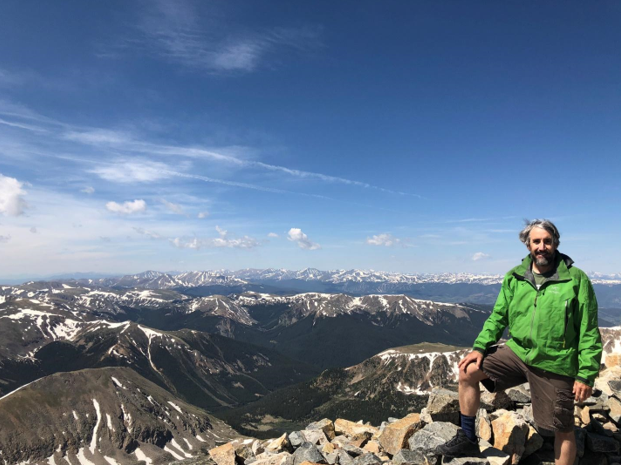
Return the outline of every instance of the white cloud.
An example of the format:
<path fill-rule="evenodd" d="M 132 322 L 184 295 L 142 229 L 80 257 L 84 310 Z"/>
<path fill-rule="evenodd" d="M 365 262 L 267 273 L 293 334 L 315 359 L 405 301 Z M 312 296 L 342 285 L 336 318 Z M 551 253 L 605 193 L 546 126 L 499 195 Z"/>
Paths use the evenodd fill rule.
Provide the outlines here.
<path fill-rule="evenodd" d="M 186 214 L 183 208 L 180 204 L 176 204 L 168 201 L 164 199 L 162 199 L 162 203 L 164 204 L 167 209 L 173 213 L 180 215 L 186 215 Z"/>
<path fill-rule="evenodd" d="M 114 164 L 99 166 L 89 171 L 108 181 L 119 183 L 152 182 L 171 177 L 172 175 L 168 166 L 164 163 L 145 160 L 121 160 Z"/>
<path fill-rule="evenodd" d="M 315 250 L 321 248 L 319 244 L 312 242 L 305 233 L 303 233 L 301 229 L 297 228 L 291 228 L 288 233 L 288 240 L 297 243 L 298 247 L 307 250 Z"/>
<path fill-rule="evenodd" d="M 395 237 L 388 233 L 382 233 L 384 234 L 374 235 L 371 237 L 366 239 L 366 243 L 370 245 L 391 247 L 399 245 L 403 245 L 403 241 L 400 239 Z"/>
<path fill-rule="evenodd" d="M 276 233 L 270 232 L 267 236 L 271 238 L 277 238 L 280 236 Z"/>
<path fill-rule="evenodd" d="M 14 178 L 8 177 L 0 174 L 0 214 L 8 216 L 18 216 L 22 215 L 27 207 L 27 204 L 23 197 L 27 192 L 22 189 L 23 183 Z"/>
<path fill-rule="evenodd" d="M 80 190 L 80 192 L 84 193 L 89 194 L 89 195 L 94 193 L 95 191 L 96 190 L 92 187 L 90 186 L 84 187 L 86 188 Z"/>
<path fill-rule="evenodd" d="M 132 228 L 138 233 L 142 235 L 144 235 L 153 239 L 165 239 L 165 237 L 164 237 L 159 234 L 152 231 L 146 230 L 143 228 L 137 227 Z"/>
<path fill-rule="evenodd" d="M 122 204 L 112 201 L 106 203 L 106 208 L 110 211 L 115 213 L 124 214 L 128 214 L 126 215 L 137 213 L 144 212 L 147 206 L 145 201 L 141 199 L 139 199 L 132 201 L 127 201 Z"/>
<path fill-rule="evenodd" d="M 204 219 L 208 217 L 209 216 L 209 212 L 205 211 L 198 213 L 197 218 L 202 219 Z"/>
<path fill-rule="evenodd" d="M 490 255 L 482 252 L 477 252 L 472 256 L 472 260 L 474 261 L 478 261 L 490 258 Z"/>
<path fill-rule="evenodd" d="M 260 245 L 258 241 L 252 237 L 246 236 L 238 238 L 229 237 L 229 232 L 216 225 L 216 229 L 220 236 L 216 238 L 178 238 L 170 239 L 171 244 L 179 248 L 199 249 L 204 248 L 233 248 L 250 249 Z"/>

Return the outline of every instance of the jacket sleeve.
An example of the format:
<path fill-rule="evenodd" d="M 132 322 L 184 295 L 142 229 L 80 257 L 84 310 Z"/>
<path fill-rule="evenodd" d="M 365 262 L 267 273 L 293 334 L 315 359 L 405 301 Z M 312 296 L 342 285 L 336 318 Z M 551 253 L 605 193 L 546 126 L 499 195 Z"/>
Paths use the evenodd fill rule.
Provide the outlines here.
<path fill-rule="evenodd" d="M 578 338 L 578 373 L 576 377 L 577 380 L 592 387 L 599 371 L 602 353 L 602 344 L 598 324 L 598 306 L 595 294 L 589 278 L 584 276 L 580 283 L 578 298 L 578 310 L 577 317 L 575 321 Z"/>
<path fill-rule="evenodd" d="M 482 330 L 473 344 L 473 349 L 483 353 L 491 346 L 499 340 L 508 324 L 508 318 L 509 306 L 513 297 L 513 292 L 511 288 L 511 281 L 514 279 L 510 272 L 505 277 L 502 284 L 501 289 L 491 315 L 487 318 Z"/>

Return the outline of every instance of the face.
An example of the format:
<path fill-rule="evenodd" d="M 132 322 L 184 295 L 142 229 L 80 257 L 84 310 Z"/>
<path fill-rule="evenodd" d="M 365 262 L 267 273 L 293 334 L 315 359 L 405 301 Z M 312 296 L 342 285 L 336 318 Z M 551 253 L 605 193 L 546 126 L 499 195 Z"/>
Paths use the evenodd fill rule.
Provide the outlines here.
<path fill-rule="evenodd" d="M 530 233 L 530 244 L 527 246 L 531 254 L 531 256 L 537 266 L 547 266 L 551 264 L 557 248 L 554 244 L 552 235 L 549 234 L 546 230 L 539 228 L 533 228 Z"/>

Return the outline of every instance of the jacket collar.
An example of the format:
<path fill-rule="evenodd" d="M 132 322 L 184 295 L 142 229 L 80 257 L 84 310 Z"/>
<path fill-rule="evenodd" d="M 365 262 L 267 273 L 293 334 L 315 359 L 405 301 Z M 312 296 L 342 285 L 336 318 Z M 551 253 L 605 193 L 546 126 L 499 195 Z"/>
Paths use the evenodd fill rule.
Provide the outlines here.
<path fill-rule="evenodd" d="M 561 281 L 570 280 L 571 278 L 569 271 L 574 262 L 570 257 L 557 251 L 554 258 L 555 260 L 555 273 L 548 279 L 551 281 Z M 532 258 L 530 254 L 528 254 L 519 266 L 514 269 L 514 274 L 524 279 L 534 282 L 534 277 L 532 271 Z"/>

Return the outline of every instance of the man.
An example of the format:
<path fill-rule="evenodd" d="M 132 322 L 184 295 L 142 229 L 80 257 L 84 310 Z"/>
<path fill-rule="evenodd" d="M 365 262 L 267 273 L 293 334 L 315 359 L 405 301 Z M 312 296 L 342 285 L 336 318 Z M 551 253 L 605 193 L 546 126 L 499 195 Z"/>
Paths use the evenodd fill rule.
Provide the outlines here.
<path fill-rule="evenodd" d="M 561 237 L 555 225 L 547 220 L 533 220 L 520 232 L 519 237 L 529 250 L 529 255 L 517 266 L 506 274 L 494 309 L 474 343 L 472 352 L 459 362 L 459 393 L 461 428 L 453 439 L 435 451 L 439 454 L 451 456 L 478 455 L 479 451 L 474 425 L 480 402 L 479 381 L 491 392 L 497 392 L 529 381 L 534 417 L 537 427 L 555 431 L 555 465 L 573 465 L 576 453 L 576 445 L 573 421 L 574 401 L 583 401 L 591 396 L 593 384 L 599 370 L 602 348 L 598 326 L 597 303 L 591 283 L 585 273 L 572 265 L 574 261 L 557 250 Z M 511 337 L 505 346 L 494 346 L 508 325 Z"/>

